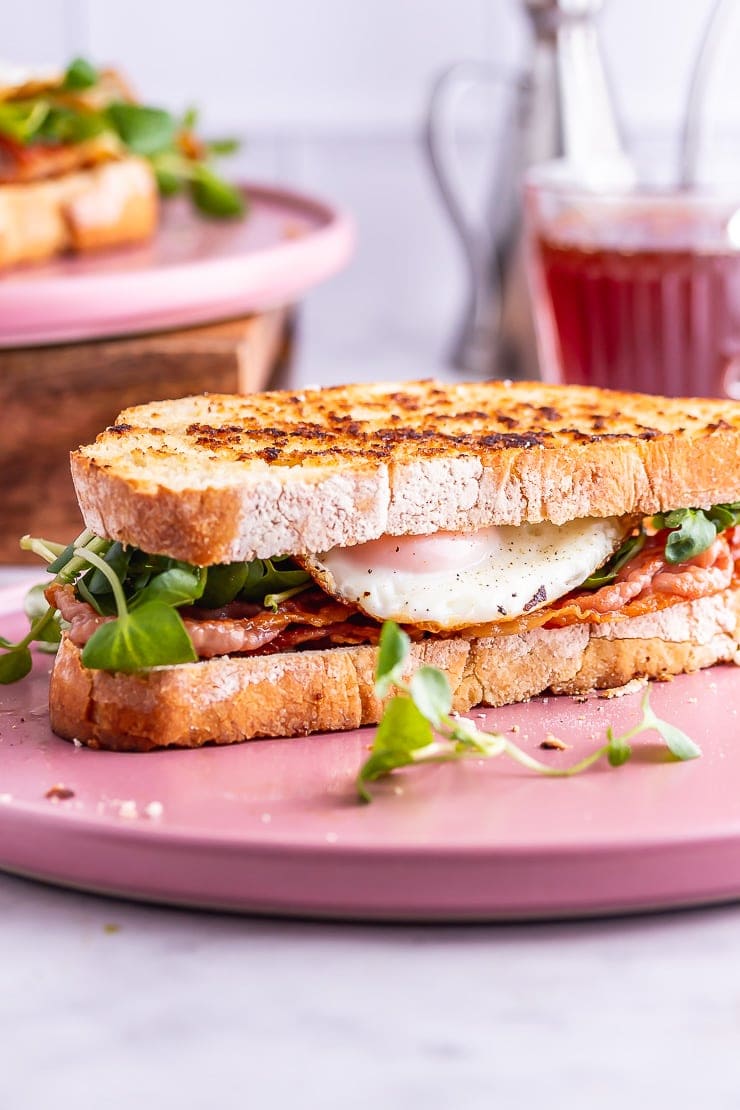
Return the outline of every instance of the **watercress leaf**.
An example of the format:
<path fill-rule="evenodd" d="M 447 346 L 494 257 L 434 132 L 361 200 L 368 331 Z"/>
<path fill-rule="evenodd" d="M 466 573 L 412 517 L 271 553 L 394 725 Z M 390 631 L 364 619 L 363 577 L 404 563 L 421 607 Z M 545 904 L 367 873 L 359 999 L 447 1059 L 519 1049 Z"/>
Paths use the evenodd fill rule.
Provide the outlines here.
<path fill-rule="evenodd" d="M 151 601 L 117 619 L 101 625 L 90 638 L 82 652 L 82 664 L 89 668 L 131 673 L 150 667 L 197 661 L 197 656 L 181 618 L 175 609 L 160 601 Z"/>
<path fill-rule="evenodd" d="M 142 606 L 155 601 L 171 606 L 177 606 L 191 603 L 201 596 L 207 572 L 199 568 L 179 566 L 169 569 L 152 578 L 150 582 L 129 604 L 129 612 L 138 611 Z"/>
<path fill-rule="evenodd" d="M 35 137 L 55 142 L 82 142 L 92 138 L 109 129 L 109 125 L 103 113 L 79 110 L 57 105 L 50 107 L 36 133 Z"/>
<path fill-rule="evenodd" d="M 308 574 L 295 566 L 289 558 L 254 560 L 247 565 L 247 575 L 243 586 L 238 595 L 241 600 L 252 601 L 263 601 L 267 594 L 280 593 L 308 583 L 311 579 Z"/>
<path fill-rule="evenodd" d="M 389 701 L 376 731 L 373 747 L 373 753 L 381 752 L 392 753 L 402 759 L 411 753 L 430 744 L 433 739 L 432 727 L 411 699 L 404 695 L 397 695 Z"/>
<path fill-rule="evenodd" d="M 704 513 L 715 526 L 718 533 L 732 526 L 736 523 L 735 515 L 728 507 L 721 505 L 716 505 Z"/>
<path fill-rule="evenodd" d="M 109 105 L 107 109 L 108 118 L 121 139 L 132 152 L 144 155 L 153 155 L 169 147 L 174 143 L 177 129 L 175 120 L 167 111 L 142 105 L 120 102 Z"/>
<path fill-rule="evenodd" d="M 676 726 L 657 717 L 653 726 L 660 735 L 673 755 L 680 760 L 685 761 L 700 757 L 702 753 L 701 748 L 686 734 Z"/>
<path fill-rule="evenodd" d="M 362 800 L 371 801 L 364 784 L 389 773 L 393 770 L 414 763 L 414 753 L 429 745 L 433 739 L 432 728 L 411 700 L 405 696 L 396 696 L 388 703 L 381 721 L 376 731 L 372 752 L 361 768 L 357 780 L 358 791 Z"/>
<path fill-rule="evenodd" d="M 373 799 L 367 788 L 366 784 L 384 776 L 400 766 L 408 765 L 411 760 L 404 756 L 399 763 L 397 756 L 392 753 L 372 753 L 365 762 L 357 776 L 356 785 L 361 800 L 368 803 Z"/>
<path fill-rule="evenodd" d="M 375 689 L 378 696 L 383 698 L 393 684 L 399 684 L 402 680 L 402 670 L 410 650 L 410 640 L 407 634 L 392 621 L 386 621 L 382 627 L 380 638 L 375 678 Z"/>
<path fill-rule="evenodd" d="M 88 61 L 81 57 L 76 57 L 68 66 L 65 73 L 62 88 L 69 90 L 80 90 L 92 87 L 99 82 L 99 74 L 96 68 Z"/>
<path fill-rule="evenodd" d="M 691 514 L 692 510 L 688 509 L 676 509 L 662 515 L 663 527 L 672 528 L 679 527 Z"/>
<path fill-rule="evenodd" d="M 268 590 L 263 587 L 263 580 L 269 574 L 268 561 L 256 559 L 246 564 L 246 577 L 240 593 L 241 600 L 260 600 Z"/>
<path fill-rule="evenodd" d="M 249 575 L 252 564 L 240 562 L 236 562 L 228 564 L 214 565 L 207 568 L 207 575 L 204 588 L 198 604 L 209 609 L 219 608 L 233 601 L 243 588 Z"/>
<path fill-rule="evenodd" d="M 654 712 L 649 703 L 649 692 L 646 692 L 642 706 L 644 716 L 640 726 L 644 730 L 653 729 L 659 734 L 672 754 L 678 759 L 683 761 L 697 758 L 701 756 L 701 748 L 686 734 L 676 726 L 658 717 Z"/>
<path fill-rule="evenodd" d="M 665 548 L 666 561 L 672 564 L 679 564 L 697 556 L 711 546 L 717 536 L 717 530 L 713 522 L 700 510 L 685 510 L 677 528 L 669 534 Z M 674 514 L 668 514 L 667 521 Z"/>
<path fill-rule="evenodd" d="M 167 197 L 176 195 L 182 191 L 184 187 L 184 180 L 170 169 L 165 168 L 154 165 L 153 166 L 159 192 L 162 196 Z"/>
<path fill-rule="evenodd" d="M 50 109 L 50 103 L 45 98 L 37 98 L 27 100 L 6 102 L 0 103 L 0 134 L 5 134 L 17 142 L 25 144 L 31 141 L 42 127 Z"/>
<path fill-rule="evenodd" d="M 427 720 L 435 727 L 439 727 L 443 718 L 449 714 L 452 706 L 452 698 L 449 683 L 445 674 L 437 668 L 430 666 L 423 666 L 414 673 L 410 683 L 410 691 L 413 702 Z"/>
<path fill-rule="evenodd" d="M 719 504 L 706 511 L 706 515 L 715 525 L 719 533 L 728 528 L 736 526 L 740 521 L 740 503 Z"/>
<path fill-rule="evenodd" d="M 27 647 L 22 647 L 0 654 L 0 684 L 10 684 L 23 678 L 32 670 L 32 657 L 30 651 Z"/>
<path fill-rule="evenodd" d="M 606 563 L 585 580 L 583 587 L 589 589 L 596 589 L 613 582 L 621 568 L 635 556 L 645 544 L 646 536 L 642 529 L 638 534 L 629 537 Z"/>
<path fill-rule="evenodd" d="M 108 565 L 121 582 L 125 580 L 131 558 L 132 549 L 124 546 L 119 542 L 114 542 L 109 548 L 103 557 L 104 562 Z M 86 584 L 91 594 L 95 595 L 112 593 L 112 587 L 108 578 L 99 570 L 95 569 Z"/>
<path fill-rule="evenodd" d="M 193 167 L 193 175 L 190 185 L 191 196 L 197 208 L 204 214 L 221 218 L 243 216 L 246 206 L 245 198 L 239 189 L 225 181 L 204 165 L 196 163 Z"/>

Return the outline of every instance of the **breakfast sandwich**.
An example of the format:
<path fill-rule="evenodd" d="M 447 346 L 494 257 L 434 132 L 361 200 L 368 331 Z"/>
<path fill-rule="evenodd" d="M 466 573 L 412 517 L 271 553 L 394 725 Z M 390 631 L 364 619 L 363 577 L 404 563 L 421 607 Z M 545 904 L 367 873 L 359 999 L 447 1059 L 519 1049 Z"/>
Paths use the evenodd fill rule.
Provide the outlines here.
<path fill-rule="evenodd" d="M 136 751 L 352 728 L 379 721 L 383 707 L 372 685 L 382 622 L 398 622 L 413 642 L 408 666 L 435 665 L 449 676 L 456 711 L 521 701 L 547 691 L 578 695 L 640 677 L 661 678 L 740 658 L 740 406 L 731 402 L 673 399 L 537 383 L 444 384 L 424 381 L 232 396 L 206 395 L 130 408 L 91 445 L 72 453 L 72 471 L 86 530 L 70 548 L 29 540 L 50 562 L 49 612 L 58 611 L 64 630 L 51 681 L 51 723 L 57 734 L 96 747 Z"/>

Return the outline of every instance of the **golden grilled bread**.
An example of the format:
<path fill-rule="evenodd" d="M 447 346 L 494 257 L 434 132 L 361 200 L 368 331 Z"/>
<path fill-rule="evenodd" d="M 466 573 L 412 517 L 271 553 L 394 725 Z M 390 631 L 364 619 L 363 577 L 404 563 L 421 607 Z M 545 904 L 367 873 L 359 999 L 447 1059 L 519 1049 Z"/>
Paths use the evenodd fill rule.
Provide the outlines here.
<path fill-rule="evenodd" d="M 679 506 L 703 507 L 740 498 L 740 406 L 721 401 L 657 398 L 584 387 L 499 382 L 451 385 L 426 381 L 271 393 L 247 397 L 208 395 L 129 408 L 94 443 L 72 454 L 72 472 L 86 525 L 98 534 L 199 565 L 318 551 L 361 543 L 380 536 L 475 530 L 490 524 L 562 523 L 579 518 L 653 514 Z"/>
<path fill-rule="evenodd" d="M 52 673 L 50 706 L 52 727 L 59 735 L 97 748 L 140 752 L 169 747 L 198 747 L 206 743 L 232 743 L 256 737 L 287 736 L 354 728 L 378 722 L 384 707 L 372 688 L 378 649 L 368 645 L 257 656 L 222 656 L 192 664 L 160 668 L 135 676 L 88 670 L 81 662 L 81 651 L 66 635 Z M 722 663 L 740 663 L 740 587 L 715 596 L 676 605 L 668 612 L 597 625 L 582 624 L 558 629 L 536 629 L 517 635 L 492 638 L 427 639 L 412 645 L 408 674 L 423 664 L 440 668 L 447 674 L 452 689 L 454 711 L 465 712 L 476 705 L 499 706 L 528 699 L 544 692 L 579 695 L 596 689 L 620 687 L 635 678 L 665 678 Z"/>
<path fill-rule="evenodd" d="M 106 161 L 55 177 L 16 184 L 0 184 L 0 268 L 23 263 L 38 262 L 68 251 L 77 252 L 137 242 L 149 238 L 156 230 L 159 208 L 158 192 L 152 168 L 144 159 L 133 156 Z"/>
<path fill-rule="evenodd" d="M 194 577 L 213 595 L 190 595 L 179 610 L 197 662 L 158 656 L 130 669 L 126 652 L 99 658 L 110 632 L 93 639 L 113 616 L 91 596 L 92 584 L 55 583 L 46 594 L 66 623 L 51 682 L 51 720 L 56 733 L 96 747 L 134 751 L 357 727 L 378 721 L 383 709 L 372 684 L 382 621 L 403 624 L 411 642 L 410 669 L 426 663 L 445 671 L 456 711 L 523 700 L 546 691 L 573 694 L 740 660 L 740 511 L 740 448 L 740 405 L 718 401 L 675 400 L 576 387 L 500 383 L 448 385 L 428 381 L 235 396 L 200 396 L 130 408 L 92 444 L 73 453 L 72 471 L 86 525 L 98 536 L 209 568 Z M 691 556 L 669 559 L 670 522 L 641 520 L 653 513 L 716 506 L 713 514 L 678 513 L 712 532 Z M 132 552 L 123 572 L 136 605 L 157 563 Z M 279 555 L 295 555 L 311 580 L 292 570 L 273 565 Z M 211 565 L 258 558 L 270 564 L 216 568 Z M 249 592 L 268 568 L 269 594 Z M 163 620 L 152 604 L 147 620 Z M 218 582 L 233 584 L 223 597 Z"/>

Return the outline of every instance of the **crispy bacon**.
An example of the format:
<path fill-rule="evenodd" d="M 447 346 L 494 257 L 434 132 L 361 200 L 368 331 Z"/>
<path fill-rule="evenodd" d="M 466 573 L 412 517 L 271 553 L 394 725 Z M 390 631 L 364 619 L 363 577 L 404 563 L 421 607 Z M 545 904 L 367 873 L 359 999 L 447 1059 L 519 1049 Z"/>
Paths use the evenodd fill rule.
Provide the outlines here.
<path fill-rule="evenodd" d="M 679 601 L 689 601 L 719 593 L 732 583 L 735 572 L 735 556 L 738 544 L 736 528 L 719 536 L 705 552 L 681 564 L 673 565 L 666 561 L 664 552 L 667 534 L 664 530 L 650 538 L 641 552 L 619 571 L 614 582 L 595 591 L 579 591 L 555 602 L 547 611 L 546 627 L 559 627 L 585 620 L 594 623 L 636 616 L 657 611 Z"/>
<path fill-rule="evenodd" d="M 60 176 L 108 160 L 112 154 L 110 145 L 95 139 L 77 143 L 37 143 L 21 144 L 6 135 L 0 134 L 0 184 L 10 184 L 27 183 Z"/>
<path fill-rule="evenodd" d="M 261 652 L 283 633 L 283 642 L 291 648 L 313 639 L 327 639 L 331 642 L 376 642 L 379 631 L 371 630 L 366 622 L 364 632 L 349 623 L 349 619 L 357 612 L 355 608 L 329 598 L 317 587 L 281 604 L 276 612 L 249 604 L 235 603 L 220 610 L 203 610 L 202 618 L 195 606 L 182 610 L 184 623 L 199 658 L 210 658 L 218 655 Z M 84 646 L 99 626 L 114 618 L 97 614 L 89 604 L 78 599 L 71 585 L 51 585 L 46 592 L 47 599 L 70 625 L 69 638 L 79 647 Z M 227 612 L 242 612 L 249 609 L 249 615 L 229 616 Z M 214 612 L 225 615 L 213 617 Z"/>
<path fill-rule="evenodd" d="M 341 646 L 365 644 L 377 644 L 382 626 L 368 619 L 364 621 L 358 620 L 356 624 L 349 621 L 335 623 L 325 628 L 300 625 L 291 626 L 276 636 L 261 654 L 271 654 L 294 650 L 310 642 L 317 646 Z"/>
<path fill-rule="evenodd" d="M 468 638 L 513 634 L 539 627 L 556 628 L 583 622 L 595 624 L 645 615 L 677 603 L 717 594 L 737 580 L 735 561 L 740 558 L 740 527 L 727 530 L 702 554 L 682 564 L 672 565 L 665 561 L 666 531 L 649 538 L 642 551 L 619 571 L 614 582 L 597 590 L 577 590 L 547 607 L 505 623 L 471 627 L 454 633 Z M 335 600 L 315 586 L 280 604 L 274 613 L 257 603 L 235 602 L 214 611 L 184 606 L 180 612 L 199 659 L 228 654 L 271 654 L 295 650 L 309 643 L 319 647 L 378 643 L 381 626 L 351 605 Z M 101 624 L 113 618 L 98 615 L 89 604 L 78 599 L 72 585 L 51 585 L 46 592 L 47 599 L 70 625 L 69 636 L 76 645 L 82 647 Z M 410 627 L 405 630 L 414 640 L 423 637 L 423 631 Z"/>

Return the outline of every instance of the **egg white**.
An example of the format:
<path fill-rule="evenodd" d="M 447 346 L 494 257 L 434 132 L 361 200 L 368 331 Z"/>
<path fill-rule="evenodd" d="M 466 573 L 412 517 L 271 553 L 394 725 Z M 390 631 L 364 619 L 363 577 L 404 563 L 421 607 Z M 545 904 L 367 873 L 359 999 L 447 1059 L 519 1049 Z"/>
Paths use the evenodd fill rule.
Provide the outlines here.
<path fill-rule="evenodd" d="M 473 625 L 503 622 L 543 607 L 577 587 L 615 552 L 629 528 L 622 517 L 599 519 L 579 519 L 559 526 L 548 522 L 518 526 L 493 526 L 465 536 L 384 537 L 381 549 L 378 540 L 348 548 L 339 547 L 301 560 L 304 566 L 329 594 L 353 604 L 378 621 L 389 620 L 440 630 L 450 630 Z M 439 542 L 441 569 L 435 567 L 434 541 Z M 459 558 L 450 558 L 451 540 L 459 546 Z M 399 565 L 394 567 L 389 551 L 396 552 Z"/>

